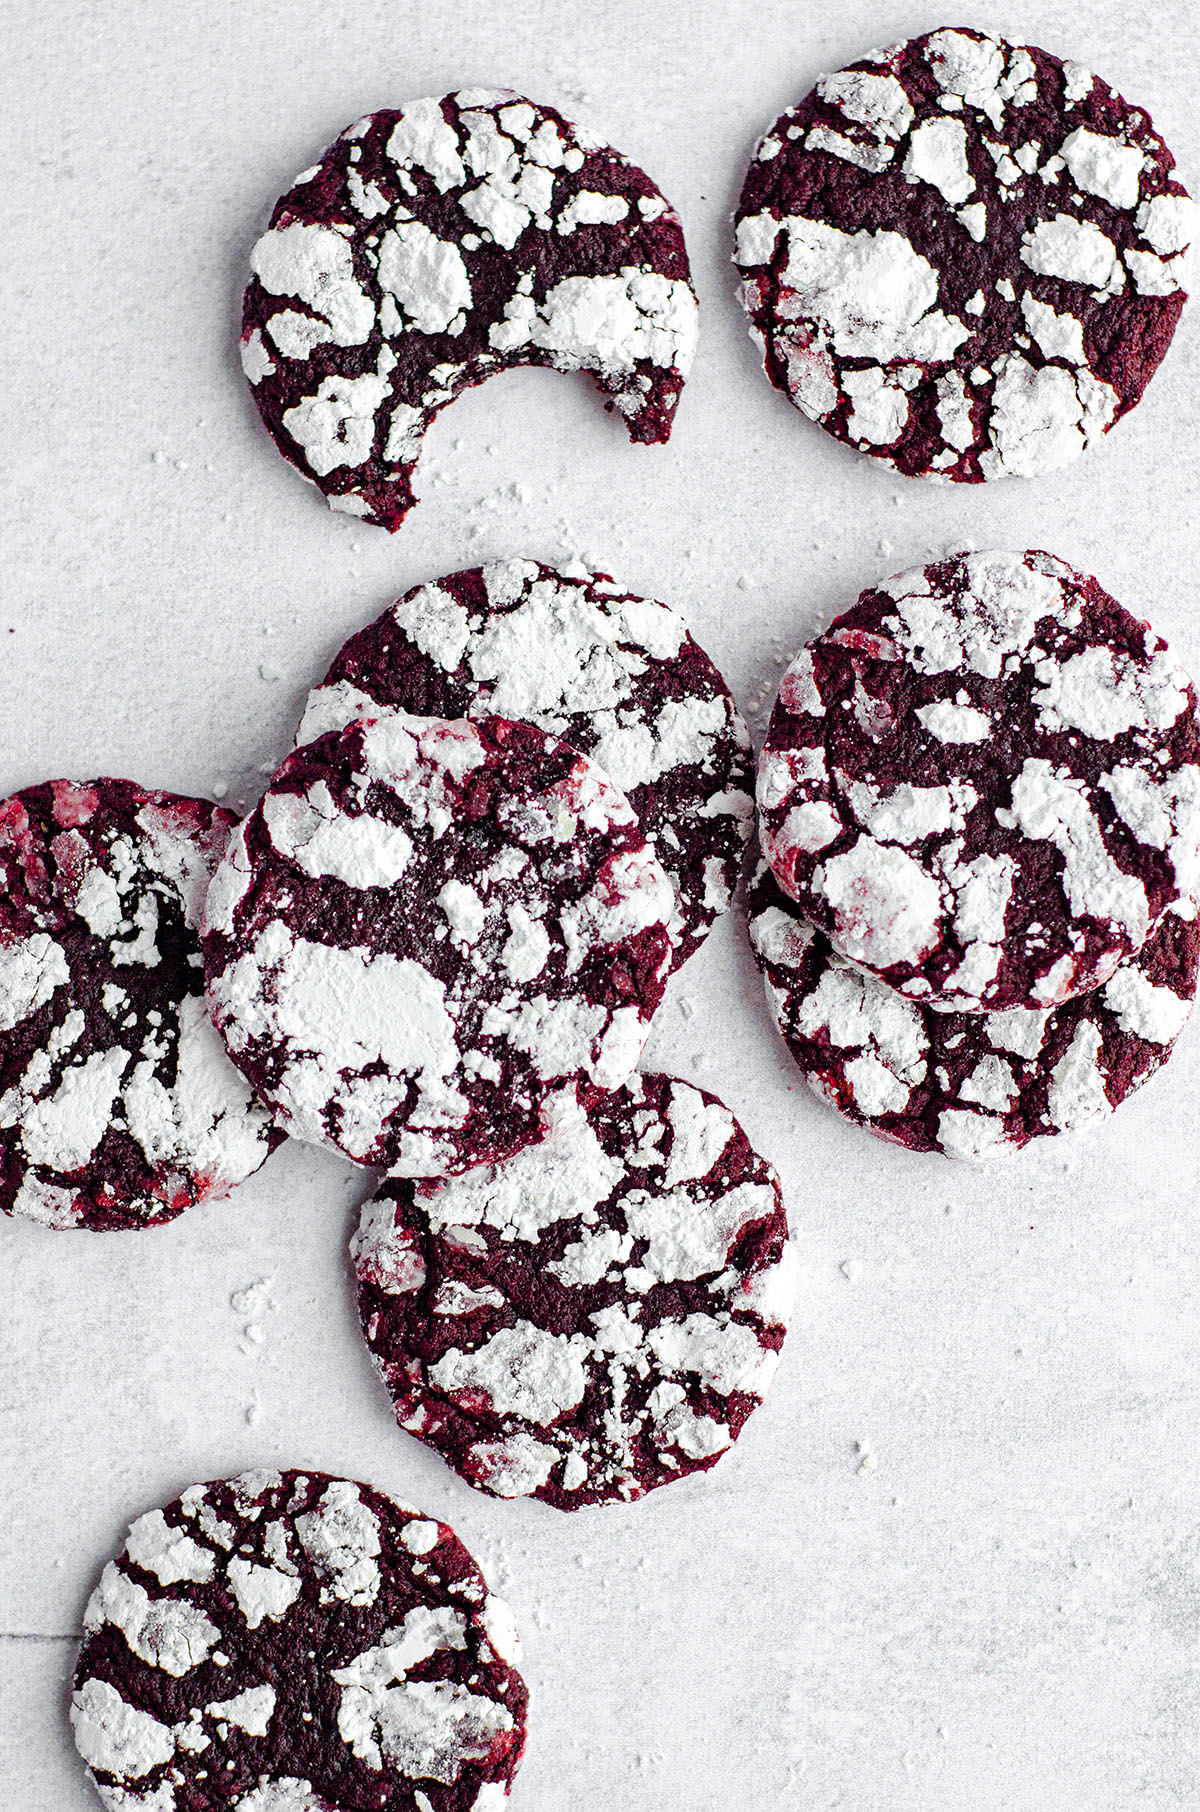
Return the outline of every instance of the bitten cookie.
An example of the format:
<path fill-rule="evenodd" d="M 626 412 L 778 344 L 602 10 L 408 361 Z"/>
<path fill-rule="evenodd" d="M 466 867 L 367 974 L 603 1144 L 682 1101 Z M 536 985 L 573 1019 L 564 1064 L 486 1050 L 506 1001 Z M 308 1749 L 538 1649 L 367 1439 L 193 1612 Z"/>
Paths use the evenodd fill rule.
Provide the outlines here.
<path fill-rule="evenodd" d="M 820 81 L 808 97 L 780 117 L 755 151 L 736 213 L 736 262 L 743 277 L 742 297 L 771 382 L 829 433 L 905 473 L 969 482 L 1050 472 L 1066 465 L 1138 402 L 1172 337 L 1185 297 L 1185 254 L 1195 234 L 1196 213 L 1149 118 L 1080 65 L 973 30 L 941 30 L 870 54 Z"/>
<path fill-rule="evenodd" d="M 794 1294 L 794 1259 L 777 1179 L 722 1102 L 704 1091 L 665 1075 L 640 1074 L 585 1115 L 559 1111 L 546 1139 L 506 1162 L 436 1184 L 388 1179 L 366 1207 L 353 1247 L 363 1330 L 403 1427 L 436 1448 L 467 1481 L 500 1497 L 534 1495 L 564 1510 L 634 1497 L 712 1464 L 732 1445 L 773 1378 Z"/>
<path fill-rule="evenodd" d="M 1101 987 L 1055 1008 L 967 1014 L 921 1008 L 837 954 L 778 887 L 764 864 L 750 888 L 750 940 L 764 978 L 769 1006 L 791 1054 L 811 1089 L 847 1119 L 907 1148 L 975 1159 L 1022 1146 L 1035 1137 L 1066 1131 L 1111 1112 L 1166 1062 L 1195 1001 L 1200 934 L 1192 901 L 1176 901 L 1135 956 L 1126 958 Z"/>
<path fill-rule="evenodd" d="M 512 559 L 466 570 L 415 588 L 343 646 L 322 683 L 310 696 L 298 738 L 302 742 L 387 706 L 431 716 L 476 718 L 487 713 L 535 723 L 593 758 L 626 795 L 676 890 L 672 927 L 677 965 L 695 950 L 729 903 L 753 820 L 750 742 L 746 727 L 718 670 L 689 634 L 680 615 L 664 604 L 623 593 L 605 574 L 558 570 L 537 562 Z"/>
<path fill-rule="evenodd" d="M 256 810 L 235 833 L 208 897 L 203 935 L 209 1006 L 235 1062 L 289 1130 L 364 1163 L 433 1176 L 504 1157 L 541 1135 L 548 1097 L 563 1090 L 587 1103 L 625 1080 L 637 1063 L 670 966 L 672 890 L 623 796 L 588 758 L 538 728 L 489 716 L 470 723 L 393 713 L 319 738 L 285 760 Z"/>
<path fill-rule="evenodd" d="M 758 769 L 762 849 L 780 884 L 839 951 L 922 1003 L 964 1010 L 1050 1007 L 1098 985 L 1143 944 L 1164 910 L 1200 884 L 1200 739 L 1195 690 L 1160 639 L 1085 576 L 1044 552 L 962 554 L 899 574 L 868 590 L 794 661 L 783 679 Z"/>
<path fill-rule="evenodd" d="M 204 1009 L 199 935 L 200 906 L 235 820 L 213 804 L 106 778 L 87 783 L 59 780 L 25 789 L 0 804 L 0 1209 L 54 1228 L 137 1229 L 168 1221 L 195 1202 L 223 1195 L 256 1170 L 283 1137 L 229 1061 Z"/>
<path fill-rule="evenodd" d="M 254 246 L 243 311 L 242 362 L 264 422 L 283 455 L 324 492 L 331 506 L 395 530 L 415 500 L 412 481 L 425 431 L 435 415 L 464 389 L 506 369 L 528 364 L 591 373 L 638 443 L 666 441 L 695 346 L 698 311 L 678 216 L 644 172 L 588 131 L 509 91 L 477 90 L 419 100 L 365 117 L 349 127 L 276 205 L 269 230 Z"/>
<path fill-rule="evenodd" d="M 488 1589 L 474 1561 L 447 1525 L 428 1519 L 368 1486 L 316 1473 L 262 1471 L 188 1489 L 176 1500 L 135 1520 L 120 1554 L 106 1565 L 87 1606 L 70 1712 L 77 1747 L 105 1804 L 115 1812 L 487 1812 L 503 1807 L 524 1747 L 527 1693 L 518 1671 L 519 1643 L 510 1611 Z"/>

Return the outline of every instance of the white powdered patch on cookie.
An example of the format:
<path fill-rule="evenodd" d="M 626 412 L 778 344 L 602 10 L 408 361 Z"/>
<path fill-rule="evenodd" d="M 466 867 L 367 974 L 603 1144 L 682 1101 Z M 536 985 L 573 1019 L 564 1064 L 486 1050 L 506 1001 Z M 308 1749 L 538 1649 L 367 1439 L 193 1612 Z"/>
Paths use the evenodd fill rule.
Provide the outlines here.
<path fill-rule="evenodd" d="M 357 888 L 393 886 L 403 875 L 413 852 L 411 838 L 399 827 L 365 813 L 352 817 L 339 810 L 325 782 L 317 782 L 306 794 L 268 793 L 263 802 L 263 818 L 274 847 L 313 877 L 329 875 Z"/>
<path fill-rule="evenodd" d="M 205 1708 L 207 1715 L 233 1725 L 250 1735 L 260 1737 L 266 1736 L 276 1707 L 277 1697 L 275 1689 L 267 1683 L 261 1686 L 249 1688 L 228 1699 L 210 1702 Z"/>
<path fill-rule="evenodd" d="M 976 187 L 967 162 L 967 133 L 962 121 L 949 118 L 926 120 L 912 132 L 903 168 L 910 180 L 923 180 L 939 190 L 945 201 L 956 206 L 965 201 Z"/>
<path fill-rule="evenodd" d="M 1048 660 L 1035 666 L 1034 672 L 1042 687 L 1036 698 L 1041 724 L 1052 731 L 1070 727 L 1098 741 L 1109 742 L 1131 730 L 1165 730 L 1188 707 L 1187 678 L 1161 648 L 1147 661 L 1136 661 L 1123 651 L 1095 645 L 1062 661 Z"/>
<path fill-rule="evenodd" d="M 534 1241 L 541 1231 L 561 1219 L 581 1215 L 586 1219 L 616 1186 L 621 1173 L 619 1162 L 606 1154 L 588 1120 L 568 1101 L 550 1105 L 547 1136 L 497 1166 L 481 1166 L 441 1182 L 425 1206 L 435 1228 L 492 1226 L 507 1240 Z"/>
<path fill-rule="evenodd" d="M 326 1136 L 325 1116 L 331 1104 L 338 1108 L 345 1149 L 364 1158 L 374 1147 L 389 1113 L 394 1112 L 407 1093 L 405 1081 L 416 1085 L 418 1115 L 428 1124 L 461 1124 L 467 1105 L 448 1082 L 459 1062 L 455 1022 L 446 1008 L 444 985 L 414 961 L 360 948 L 346 950 L 294 937 L 280 921 L 273 921 L 258 937 L 253 949 L 210 982 L 210 999 L 234 1050 L 254 1038 L 270 1038 L 296 1053 L 281 1075 L 278 1102 L 296 1136 L 321 1142 Z M 377 1077 L 363 1073 L 381 1061 L 394 1081 L 381 1091 Z"/>
<path fill-rule="evenodd" d="M 464 1396 L 467 1402 L 481 1395 L 497 1415 L 514 1414 L 540 1427 L 548 1426 L 581 1401 L 587 1382 L 579 1341 L 550 1333 L 521 1319 L 514 1327 L 502 1329 L 481 1347 L 468 1353 L 452 1348 L 428 1371 L 433 1384 L 453 1396 Z"/>
<path fill-rule="evenodd" d="M 89 1600 L 84 1616 L 84 1629 L 94 1631 L 107 1621 L 121 1630 L 132 1652 L 145 1662 L 177 1678 L 204 1662 L 220 1639 L 220 1632 L 201 1608 L 184 1599 L 154 1597 L 111 1563 L 106 1564 L 99 1584 Z"/>
<path fill-rule="evenodd" d="M 1080 126 L 1063 140 L 1059 151 L 1077 187 L 1110 202 L 1116 207 L 1131 210 L 1137 207 L 1139 196 L 1139 180 L 1146 158 L 1139 147 Z"/>
<path fill-rule="evenodd" d="M 362 1500 L 356 1485 L 346 1480 L 333 1480 L 326 1488 L 317 1511 L 296 1518 L 296 1532 L 310 1560 L 325 1579 L 321 1592 L 322 1603 L 337 1600 L 353 1605 L 371 1605 L 379 1591 L 380 1532 L 377 1517 Z"/>
<path fill-rule="evenodd" d="M 1167 987 L 1154 985 L 1147 976 L 1132 964 L 1127 963 L 1120 966 L 1105 985 L 1103 991 L 1103 1003 L 1115 1016 L 1122 1031 L 1161 1047 L 1168 1047 L 1179 1034 L 1189 1015 L 1193 1004 L 1192 1000 L 1183 998 Z"/>
<path fill-rule="evenodd" d="M 519 287 L 506 305 L 504 319 L 490 329 L 490 344 L 500 354 L 511 354 L 529 346 L 550 354 L 553 365 L 560 370 L 588 369 L 611 379 L 633 374 L 639 360 L 687 374 L 695 351 L 699 308 L 688 282 L 632 266 L 616 275 L 568 276 L 550 287 L 539 304 L 528 288 Z"/>
<path fill-rule="evenodd" d="M 307 357 L 313 345 L 323 340 L 347 347 L 365 343 L 375 324 L 375 306 L 354 274 L 353 253 L 348 238 L 328 227 L 295 222 L 262 235 L 251 253 L 251 267 L 269 294 L 297 298 L 311 308 L 321 320 L 310 321 L 305 343 L 293 350 L 275 341 L 286 357 Z M 291 322 L 309 319 L 287 310 Z M 290 331 L 294 345 L 296 330 L 294 324 Z"/>
<path fill-rule="evenodd" d="M 177 1526 L 168 1525 L 161 1510 L 154 1510 L 140 1517 L 131 1525 L 125 1546 L 126 1556 L 137 1565 L 153 1573 L 163 1586 L 186 1581 L 206 1584 L 212 1577 L 216 1561 L 212 1551 Z"/>
<path fill-rule="evenodd" d="M 129 1705 L 111 1684 L 92 1678 L 86 1679 L 73 1695 L 70 1712 L 75 1741 L 83 1760 L 90 1767 L 114 1775 L 118 1780 L 137 1781 L 173 1758 L 176 1745 L 171 1730 L 151 1715 Z"/>
<path fill-rule="evenodd" d="M 48 934 L 39 932 L 10 943 L 0 944 L 0 1031 L 10 1030 L 50 1000 L 57 988 L 68 983 L 70 977 L 65 952 Z"/>
<path fill-rule="evenodd" d="M 1100 1030 L 1093 1022 L 1084 1019 L 1077 1027 L 1067 1050 L 1052 1071 L 1047 1103 L 1050 1119 L 1057 1128 L 1064 1130 L 1112 1110 L 1104 1086 L 1104 1074 L 1100 1064 L 1102 1041 Z"/>
<path fill-rule="evenodd" d="M 864 835 L 848 850 L 826 861 L 814 876 L 814 884 L 833 910 L 836 942 L 845 955 L 875 968 L 886 968 L 896 963 L 918 963 L 939 941 L 942 912 L 941 892 L 936 880 L 906 852 Z"/>
<path fill-rule="evenodd" d="M 1121 870 L 1109 852 L 1083 783 L 1064 772 L 1056 772 L 1051 763 L 1041 758 L 1027 757 L 1013 785 L 1011 813 L 1005 812 L 1027 838 L 1052 842 L 1062 858 L 1062 884 L 1072 916 L 1110 920 L 1124 932 L 1134 950 L 1144 942 L 1149 928 L 1149 909 L 1144 886 L 1136 877 Z"/>
<path fill-rule="evenodd" d="M 873 358 L 883 362 L 908 359 L 929 363 L 949 360 L 970 330 L 937 307 L 938 283 L 936 270 L 902 234 L 884 230 L 847 233 L 816 220 L 790 215 L 779 224 L 787 234 L 788 256 L 782 282 L 795 296 L 795 314 L 813 318 L 828 337 L 830 346 L 839 356 Z"/>

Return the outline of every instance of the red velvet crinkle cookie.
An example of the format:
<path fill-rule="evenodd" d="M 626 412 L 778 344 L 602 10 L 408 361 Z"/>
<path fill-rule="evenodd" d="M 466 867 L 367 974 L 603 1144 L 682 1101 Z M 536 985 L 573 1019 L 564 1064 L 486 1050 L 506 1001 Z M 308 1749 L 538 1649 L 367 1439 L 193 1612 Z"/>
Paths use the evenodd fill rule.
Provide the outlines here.
<path fill-rule="evenodd" d="M 1194 687 L 1158 637 L 1088 578 L 1044 552 L 964 553 L 884 580 L 798 655 L 782 681 L 759 767 L 758 791 L 763 851 L 780 884 L 841 952 L 924 1004 L 963 1010 L 1050 1007 L 1096 986 L 1143 944 L 1165 908 L 1200 885 L 1200 741 Z"/>
<path fill-rule="evenodd" d="M 1195 1001 L 1200 935 L 1192 901 L 1175 901 L 1136 955 L 1124 959 L 1102 987 L 1054 1008 L 967 1014 L 924 1009 L 839 955 L 780 890 L 764 864 L 752 884 L 749 903 L 751 943 L 765 980 L 768 1002 L 781 1034 L 810 1088 L 846 1118 L 883 1138 L 915 1150 L 978 1158 L 1022 1146 L 1034 1137 L 1066 1131 L 1111 1112 L 1166 1062 Z"/>
<path fill-rule="evenodd" d="M 298 738 L 302 742 L 386 707 L 453 718 L 490 714 L 532 722 L 592 757 L 626 795 L 675 888 L 676 904 L 672 925 L 677 965 L 695 950 L 729 903 L 753 821 L 749 735 L 721 674 L 688 633 L 680 614 L 664 604 L 625 593 L 605 574 L 563 570 L 514 558 L 463 571 L 415 588 L 342 648 L 321 685 L 311 694 Z"/>
<path fill-rule="evenodd" d="M 519 1642 L 509 1607 L 489 1593 L 479 1569 L 452 1530 L 370 1487 L 318 1473 L 261 1471 L 188 1489 L 173 1502 L 136 1519 L 121 1553 L 106 1565 L 87 1608 L 70 1712 L 76 1743 L 102 1799 L 113 1812 L 494 1812 L 504 1804 L 524 1747 L 527 1691 L 517 1670 Z"/>
<path fill-rule="evenodd" d="M 712 1095 L 668 1076 L 640 1074 L 590 1111 L 558 1110 L 545 1139 L 509 1160 L 438 1184 L 388 1179 L 366 1207 L 353 1246 L 364 1332 L 403 1427 L 437 1449 L 468 1482 L 499 1497 L 535 1496 L 565 1510 L 640 1497 L 650 1489 L 711 1465 L 730 1447 L 768 1390 L 791 1311 L 796 1270 L 777 1178 L 724 1105 Z"/>
<path fill-rule="evenodd" d="M 1174 160 L 1147 117 L 1080 65 L 973 30 L 941 30 L 870 54 L 820 82 L 804 101 L 781 116 L 756 150 L 737 209 L 736 262 L 744 279 L 742 295 L 772 383 L 836 437 L 908 474 L 968 482 L 1045 473 L 1065 466 L 1136 404 L 1169 345 L 1185 298 L 1185 253 L 1195 234 L 1195 208 L 1174 174 Z"/>
<path fill-rule="evenodd" d="M 319 738 L 285 760 L 256 810 L 235 834 L 208 896 L 204 942 L 209 1006 L 236 1064 L 294 1134 L 407 1175 L 437 1175 L 505 1157 L 542 1134 L 545 1103 L 563 1090 L 587 1103 L 627 1079 L 639 1057 L 670 966 L 672 889 L 624 797 L 593 762 L 544 730 L 490 716 L 470 723 L 394 713 Z"/>
<path fill-rule="evenodd" d="M 646 174 L 586 129 L 513 93 L 479 89 L 420 101 L 365 117 L 347 129 L 276 205 L 269 230 L 253 249 L 243 317 L 242 358 L 262 418 L 283 455 L 325 493 L 331 506 L 395 530 L 415 500 L 412 483 L 424 433 L 435 415 L 463 390 L 505 369 L 528 364 L 591 373 L 638 443 L 666 442 L 696 342 L 697 310 L 679 218 Z"/>
<path fill-rule="evenodd" d="M 0 1209 L 54 1228 L 137 1229 L 170 1220 L 191 1204 L 224 1194 L 258 1168 L 282 1137 L 227 1057 L 204 1009 L 199 933 L 201 902 L 235 820 L 213 804 L 106 778 L 87 783 L 58 780 L 22 790 L 0 806 Z"/>

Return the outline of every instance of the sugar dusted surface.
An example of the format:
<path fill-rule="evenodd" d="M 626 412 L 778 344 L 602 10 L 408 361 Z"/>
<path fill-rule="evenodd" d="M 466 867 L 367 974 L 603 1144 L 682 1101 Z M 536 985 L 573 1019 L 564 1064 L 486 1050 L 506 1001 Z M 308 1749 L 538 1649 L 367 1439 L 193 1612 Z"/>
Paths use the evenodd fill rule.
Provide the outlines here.
<path fill-rule="evenodd" d="M 1046 1008 L 1105 982 L 1122 958 L 1136 954 L 1165 910 L 1200 884 L 1200 731 L 1195 688 L 1160 636 L 1110 597 L 1096 580 L 1044 551 L 976 550 L 882 578 L 836 619 L 783 677 L 759 763 L 757 791 L 763 851 L 778 883 L 841 952 L 920 1004 L 965 1011 Z"/>
<path fill-rule="evenodd" d="M 380 96 L 392 104 L 351 124 L 280 199 L 253 250 L 243 305 L 241 361 L 265 424 L 285 457 L 325 491 L 332 508 L 395 530 L 414 501 L 413 481 L 425 430 L 462 390 L 522 364 L 591 373 L 636 443 L 666 442 L 696 346 L 698 311 L 678 216 L 648 176 L 594 133 L 509 90 L 476 88 L 438 96 Z"/>
<path fill-rule="evenodd" d="M 0 1224 L 9 1313 L 0 1332 L 9 1396 L 0 1630 L 70 1636 L 99 1568 L 137 1514 L 198 1479 L 296 1461 L 376 1483 L 455 1527 L 511 1604 L 523 1634 L 534 1721 L 512 1812 L 562 1812 L 564 1779 L 623 1812 L 833 1804 L 937 1812 L 1179 1812 L 1195 1795 L 1195 1379 L 1200 1039 L 1186 1026 L 1164 1073 L 1092 1130 L 1037 1141 L 999 1171 L 904 1152 L 867 1136 L 812 1098 L 771 1027 L 738 905 L 668 989 L 645 1061 L 716 1091 L 779 1171 L 804 1258 L 797 1312 L 769 1398 L 716 1469 L 631 1505 L 575 1514 L 483 1497 L 397 1428 L 357 1331 L 345 1252 L 367 1184 L 339 1159 L 286 1146 L 226 1204 L 198 1205 L 165 1230 L 120 1239 Z M 27 151 L 13 195 L 11 254 L 31 280 L 10 286 L 12 379 L 28 402 L 10 417 L 3 791 L 64 771 L 132 773 L 160 785 L 251 805 L 338 647 L 405 590 L 453 567 L 524 553 L 553 562 L 577 556 L 676 606 L 728 679 L 758 741 L 784 660 L 873 579 L 962 546 L 1049 545 L 1155 623 L 1194 672 L 1200 648 L 1186 577 L 1200 561 L 1192 499 L 1200 415 L 1191 308 L 1140 408 L 1054 481 L 946 489 L 902 480 L 805 425 L 763 379 L 731 289 L 728 214 L 761 125 L 828 71 L 904 32 L 962 20 L 851 0 L 836 14 L 779 0 L 731 32 L 728 4 L 612 3 L 602 22 L 544 2 L 405 12 L 405 93 L 438 93 L 466 80 L 521 82 L 635 156 L 682 211 L 703 307 L 701 348 L 667 448 L 633 449 L 581 377 L 521 371 L 461 397 L 430 431 L 415 509 L 397 538 L 327 512 L 267 446 L 234 358 L 230 302 L 270 197 L 381 90 L 379 6 L 241 8 L 234 34 L 222 10 L 15 4 L 8 10 L 7 118 Z M 1151 110 L 1191 187 L 1200 168 L 1193 7 L 1166 0 L 1135 34 L 1127 6 L 1083 0 L 1067 18 L 989 7 L 986 17 L 1096 71 Z M 0 1642 L 0 1802 L 28 1812 L 98 1812 L 63 1718 L 71 1642 Z M 229 1298 L 263 1278 L 274 1306 L 239 1315 Z"/>
<path fill-rule="evenodd" d="M 871 52 L 829 77 L 774 122 L 751 156 L 737 210 L 734 252 L 751 332 L 771 382 L 830 433 L 906 474 L 967 482 L 1050 473 L 1068 465 L 1137 403 L 1171 341 L 1190 282 L 1184 248 L 1200 219 L 1148 114 L 1090 73 L 1076 80 L 1059 58 L 1018 40 L 973 29 L 942 29 Z"/>
<path fill-rule="evenodd" d="M 428 1782 L 439 1812 L 468 1812 L 488 1790 L 505 1791 L 522 1757 L 527 1692 L 516 1667 L 521 1648 L 510 1610 L 493 1595 L 454 1531 L 362 1483 L 321 1474 L 261 1468 L 234 1478 L 188 1487 L 175 1502 L 137 1518 L 122 1551 L 106 1564 L 84 1611 L 84 1639 L 73 1681 L 69 1715 L 79 1751 L 107 1805 L 220 1812 L 249 1806 L 342 1812 L 368 1803 L 393 1812 L 426 1812 L 419 1798 Z M 163 1580 L 162 1555 L 175 1557 Z"/>
<path fill-rule="evenodd" d="M 544 1140 L 499 1165 L 479 1167 L 440 1184 L 387 1179 L 367 1207 L 353 1246 L 363 1330 L 402 1427 L 437 1449 L 472 1485 L 501 1497 L 536 1495 L 564 1510 L 631 1500 L 714 1462 L 731 1447 L 769 1387 L 792 1310 L 797 1264 L 775 1175 L 721 1101 L 677 1078 L 642 1072 L 587 1114 L 560 1107 Z"/>
<path fill-rule="evenodd" d="M 560 1094 L 586 1103 L 626 1080 L 637 1062 L 671 965 L 674 893 L 625 796 L 589 757 L 534 725 L 489 715 L 472 721 L 389 711 L 318 735 L 280 765 L 258 810 L 238 826 L 206 898 L 203 940 L 207 1004 L 233 1062 L 293 1135 L 407 1176 L 438 1176 L 509 1155 L 539 1137 L 550 1102 Z"/>

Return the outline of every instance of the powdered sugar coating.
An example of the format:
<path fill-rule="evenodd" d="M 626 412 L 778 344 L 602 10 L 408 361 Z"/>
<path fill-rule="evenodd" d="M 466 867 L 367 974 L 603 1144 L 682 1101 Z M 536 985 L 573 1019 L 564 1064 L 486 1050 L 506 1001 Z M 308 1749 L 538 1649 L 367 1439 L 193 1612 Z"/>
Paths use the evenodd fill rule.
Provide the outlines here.
<path fill-rule="evenodd" d="M 354 1812 L 368 1805 L 389 1812 L 467 1812 L 482 1804 L 503 1804 L 523 1750 L 527 1693 L 514 1664 L 521 1658 L 513 1619 L 451 1530 L 367 1486 L 317 1473 L 263 1471 L 188 1489 L 174 1502 L 135 1521 L 123 1551 L 106 1565 L 87 1607 L 70 1713 L 76 1742 L 102 1800 L 116 1812 Z"/>
<path fill-rule="evenodd" d="M 353 1246 L 363 1330 L 403 1427 L 438 1449 L 469 1482 L 500 1497 L 534 1495 L 563 1509 L 629 1499 L 713 1463 L 735 1440 L 770 1384 L 793 1303 L 794 1261 L 776 1173 L 752 1148 L 729 1110 L 712 1095 L 668 1076 L 640 1074 L 584 1115 L 572 1106 L 554 1113 L 545 1139 L 499 1166 L 480 1167 L 441 1184 L 388 1179 L 365 1209 Z"/>
<path fill-rule="evenodd" d="M 637 1062 L 670 967 L 672 890 L 623 796 L 588 758 L 534 726 L 488 716 L 471 723 L 395 712 L 317 738 L 285 760 L 256 811 L 236 832 L 207 899 L 204 945 L 209 1007 L 235 1061 L 290 1132 L 408 1175 L 438 1175 L 506 1155 L 541 1134 L 544 1104 L 562 1090 L 589 1101 L 625 1080 Z"/>
<path fill-rule="evenodd" d="M 1200 954 L 1200 927 L 1190 900 L 1166 912 L 1138 954 L 1125 958 L 1104 985 L 1057 1007 L 974 1014 L 932 1011 L 898 994 L 877 978 L 841 957 L 780 890 L 764 863 L 750 888 L 750 940 L 765 980 L 768 1005 L 792 1056 L 814 1092 L 844 1117 L 910 1149 L 971 1158 L 997 1155 L 1111 1113 L 1166 1062 L 1194 1003 Z"/>
<path fill-rule="evenodd" d="M 414 501 L 412 482 L 424 433 L 434 416 L 464 389 L 504 369 L 527 364 L 590 372 L 638 443 L 666 442 L 695 346 L 698 315 L 679 218 L 643 172 L 588 131 L 508 91 L 470 90 L 370 115 L 350 126 L 276 205 L 269 230 L 254 247 L 243 312 L 242 361 L 262 417 L 282 453 L 326 494 L 331 506 L 395 530 Z"/>
<path fill-rule="evenodd" d="M 1123 957 L 1138 951 L 1165 908 L 1200 885 L 1200 738 L 1194 689 L 1160 638 L 1111 599 L 1096 582 L 1044 552 L 960 554 L 895 576 L 868 590 L 806 650 L 782 683 L 757 774 L 763 851 L 781 886 L 844 954 L 924 1005 L 970 1010 L 1053 1006 L 1103 982 Z"/>
<path fill-rule="evenodd" d="M 748 732 L 722 677 L 669 605 L 623 593 L 608 576 L 512 558 L 454 574 L 414 589 L 342 648 L 321 685 L 311 694 L 297 740 L 302 742 L 387 706 L 427 715 L 475 718 L 489 713 L 532 722 L 592 757 L 626 795 L 676 891 L 672 928 L 677 965 L 696 949 L 730 899 L 753 820 Z"/>
<path fill-rule="evenodd" d="M 235 820 L 208 802 L 144 789 L 124 780 L 102 779 L 87 783 L 56 781 L 25 789 L 0 806 L 0 1208 L 54 1228 L 106 1230 L 144 1227 L 167 1221 L 195 1202 L 223 1195 L 258 1168 L 282 1137 L 227 1057 L 203 1006 L 199 938 L 200 904 Z"/>
<path fill-rule="evenodd" d="M 1170 343 L 1185 297 L 1195 211 L 1148 116 L 1091 75 L 1083 87 L 1071 66 L 1041 50 L 966 29 L 937 31 L 870 54 L 831 77 L 776 121 L 749 166 L 735 219 L 742 297 L 771 382 L 836 437 L 908 474 L 971 482 L 1054 471 L 1070 462 L 1137 402 Z"/>

